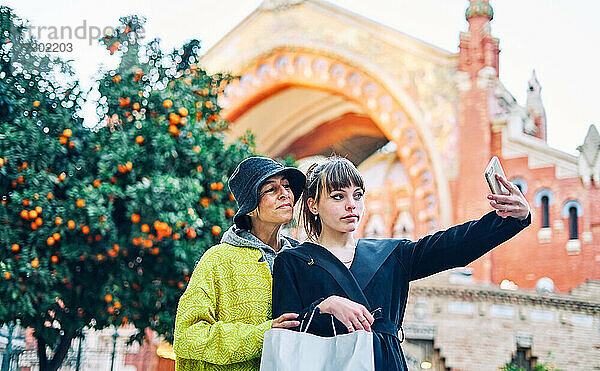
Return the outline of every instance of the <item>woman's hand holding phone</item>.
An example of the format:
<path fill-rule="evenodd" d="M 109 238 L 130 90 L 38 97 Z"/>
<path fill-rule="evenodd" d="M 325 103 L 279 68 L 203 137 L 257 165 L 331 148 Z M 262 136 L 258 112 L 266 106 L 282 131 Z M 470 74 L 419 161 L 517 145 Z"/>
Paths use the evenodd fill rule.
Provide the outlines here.
<path fill-rule="evenodd" d="M 490 205 L 496 210 L 496 214 L 504 218 L 509 217 L 513 217 L 523 221 L 530 214 L 530 207 L 527 201 L 517 186 L 509 181 L 501 175 L 495 174 L 496 179 L 509 191 L 509 195 L 497 194 L 490 194 L 486 197 L 490 200 Z"/>

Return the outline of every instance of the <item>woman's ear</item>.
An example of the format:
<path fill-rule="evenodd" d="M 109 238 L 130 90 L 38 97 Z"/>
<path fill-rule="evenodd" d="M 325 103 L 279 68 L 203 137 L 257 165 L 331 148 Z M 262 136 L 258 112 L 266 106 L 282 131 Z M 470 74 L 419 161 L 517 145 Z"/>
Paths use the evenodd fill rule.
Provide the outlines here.
<path fill-rule="evenodd" d="M 318 215 L 318 210 L 315 199 L 313 198 L 308 198 L 306 202 L 309 210 L 313 215 Z"/>

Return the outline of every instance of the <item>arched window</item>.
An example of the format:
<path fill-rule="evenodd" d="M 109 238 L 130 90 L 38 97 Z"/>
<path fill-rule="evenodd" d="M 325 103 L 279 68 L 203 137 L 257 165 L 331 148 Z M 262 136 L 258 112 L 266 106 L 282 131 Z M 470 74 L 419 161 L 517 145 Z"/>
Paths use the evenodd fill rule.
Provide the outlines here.
<path fill-rule="evenodd" d="M 549 214 L 549 200 L 548 196 L 544 195 L 541 199 L 542 224 L 541 226 L 542 228 L 546 228 L 550 227 Z"/>
<path fill-rule="evenodd" d="M 550 228 L 550 220 L 549 209 L 551 204 L 553 204 L 554 198 L 553 192 L 547 189 L 544 189 L 537 191 L 534 197 L 534 207 L 541 207 L 541 228 Z"/>
<path fill-rule="evenodd" d="M 569 200 L 564 203 L 562 208 L 561 215 L 564 218 L 568 218 L 569 232 L 569 240 L 577 240 L 579 235 L 579 223 L 578 219 L 583 215 L 583 209 L 581 205 L 578 201 L 574 200 Z"/>
<path fill-rule="evenodd" d="M 569 239 L 578 239 L 578 227 L 577 212 L 577 208 L 575 207 L 570 207 L 569 210 Z"/>

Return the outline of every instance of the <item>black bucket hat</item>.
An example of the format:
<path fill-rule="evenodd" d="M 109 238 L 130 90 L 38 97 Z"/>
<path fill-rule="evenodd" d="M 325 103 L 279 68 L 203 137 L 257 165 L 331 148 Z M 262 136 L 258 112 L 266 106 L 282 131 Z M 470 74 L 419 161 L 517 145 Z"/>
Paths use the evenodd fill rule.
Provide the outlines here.
<path fill-rule="evenodd" d="M 289 182 L 291 189 L 294 195 L 294 205 L 300 198 L 305 184 L 306 178 L 304 174 L 298 169 L 291 167 L 286 167 L 272 159 L 264 157 L 250 157 L 241 162 L 230 177 L 228 183 L 229 188 L 235 199 L 239 208 L 234 217 L 234 222 L 238 228 L 250 229 L 248 213 L 257 208 L 259 203 L 258 192 L 264 181 L 275 175 L 284 175 Z"/>

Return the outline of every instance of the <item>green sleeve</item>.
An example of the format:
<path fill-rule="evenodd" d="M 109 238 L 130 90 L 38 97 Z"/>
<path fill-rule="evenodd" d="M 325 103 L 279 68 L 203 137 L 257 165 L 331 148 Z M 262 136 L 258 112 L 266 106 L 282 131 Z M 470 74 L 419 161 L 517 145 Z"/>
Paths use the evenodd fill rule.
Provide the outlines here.
<path fill-rule="evenodd" d="M 211 267 L 201 261 L 195 269 L 188 286 L 180 300 L 177 310 L 174 339 L 174 350 L 177 357 L 188 359 L 193 359 L 220 365 L 237 363 L 260 357 L 264 335 L 267 330 L 271 328 L 271 319 L 258 325 L 254 325 L 238 322 L 225 322 L 216 320 L 215 311 L 216 305 L 213 274 Z"/>

